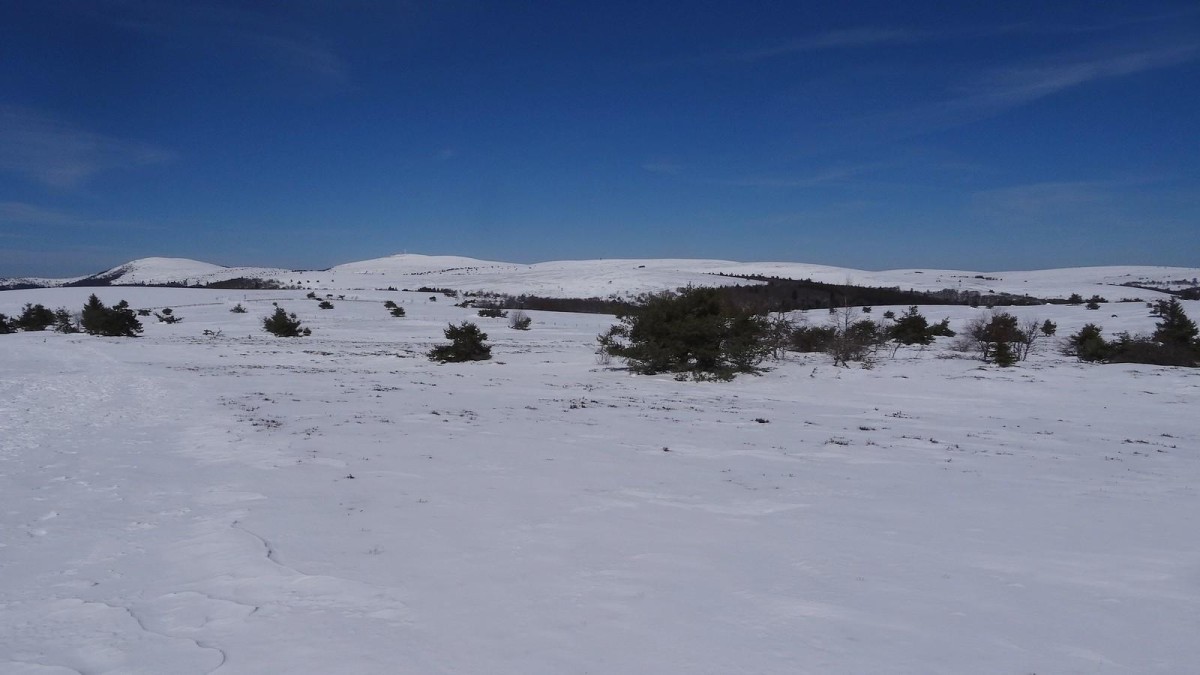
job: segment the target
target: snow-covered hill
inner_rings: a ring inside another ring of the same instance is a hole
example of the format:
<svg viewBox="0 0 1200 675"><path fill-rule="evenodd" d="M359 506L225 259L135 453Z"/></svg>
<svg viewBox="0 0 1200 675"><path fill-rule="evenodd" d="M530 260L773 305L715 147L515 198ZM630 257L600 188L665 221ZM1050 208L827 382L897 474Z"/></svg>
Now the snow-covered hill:
<svg viewBox="0 0 1200 675"><path fill-rule="evenodd" d="M749 282L728 277L763 276L930 291L947 289L1063 298L1075 292L1087 298L1095 293L1115 301L1123 297L1155 297L1155 291L1115 288L1128 283L1168 288L1196 285L1200 268L1145 266L1085 267L1030 271L982 272L959 270L911 269L872 271L803 263L775 262L744 262L696 259L608 259L559 261L525 264L480 260L466 257L402 254L340 265L326 270L293 270L253 267L226 267L183 258L148 258L136 260L91 277L115 285L200 285L240 278L269 280L286 287L317 290L415 289L423 286L454 289L460 291L539 295L549 297L622 297L690 285L718 285ZM33 283L51 287L79 280L0 280L0 284Z"/></svg>

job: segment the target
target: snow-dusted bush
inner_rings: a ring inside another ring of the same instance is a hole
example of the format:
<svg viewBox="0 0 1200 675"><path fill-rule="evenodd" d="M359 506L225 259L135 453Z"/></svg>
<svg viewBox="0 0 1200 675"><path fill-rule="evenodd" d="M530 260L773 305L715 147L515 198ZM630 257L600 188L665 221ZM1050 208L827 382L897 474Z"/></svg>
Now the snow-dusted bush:
<svg viewBox="0 0 1200 675"><path fill-rule="evenodd" d="M230 312L235 313L246 313L247 310L242 304L238 303L234 307L230 309Z"/></svg>

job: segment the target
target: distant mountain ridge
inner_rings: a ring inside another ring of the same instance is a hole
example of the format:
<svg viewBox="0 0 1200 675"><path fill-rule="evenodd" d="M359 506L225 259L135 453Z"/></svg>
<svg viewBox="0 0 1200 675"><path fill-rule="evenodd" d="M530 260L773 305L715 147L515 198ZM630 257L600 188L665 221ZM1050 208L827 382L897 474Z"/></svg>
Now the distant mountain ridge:
<svg viewBox="0 0 1200 675"><path fill-rule="evenodd" d="M960 270L912 269L872 271L804 263L776 262L744 262L698 259L607 259L556 261L528 264L509 263L454 256L400 254L339 265L325 270L293 270L265 267L229 267L183 258L152 257L135 260L91 276L62 279L30 278L0 279L0 288L115 285L196 286L242 282L312 290L364 290L442 288L466 292L536 295L546 297L626 297L688 285L714 286L748 282L743 277L768 277L927 291L955 290L1049 297L1099 294L1115 301L1126 297L1153 297L1161 291L1196 287L1200 268L1149 266L1111 266L986 273Z"/></svg>

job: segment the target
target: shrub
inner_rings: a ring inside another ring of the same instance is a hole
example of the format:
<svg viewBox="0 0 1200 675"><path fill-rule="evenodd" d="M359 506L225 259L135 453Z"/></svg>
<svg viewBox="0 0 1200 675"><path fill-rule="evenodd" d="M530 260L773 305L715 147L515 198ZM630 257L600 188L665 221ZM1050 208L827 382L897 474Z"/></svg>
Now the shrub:
<svg viewBox="0 0 1200 675"><path fill-rule="evenodd" d="M154 314L160 322L172 324L182 321L182 318L174 315L172 308L164 308L161 312Z"/></svg>
<svg viewBox="0 0 1200 675"><path fill-rule="evenodd" d="M281 307L276 307L275 311L271 316L263 318L263 329L277 337L294 337L311 335L310 329L302 326L295 313L288 313Z"/></svg>
<svg viewBox="0 0 1200 675"><path fill-rule="evenodd" d="M966 340L973 344L984 362L992 362L1002 366L1012 365L1028 356L1036 339L1036 321L1028 322L1024 328L1019 327L1017 317L1006 312L999 312L986 319L980 316L968 323Z"/></svg>
<svg viewBox="0 0 1200 675"><path fill-rule="evenodd" d="M1057 324L1048 319L1040 326L1040 330L1042 334L1048 337L1055 335L1057 328Z"/></svg>
<svg viewBox="0 0 1200 675"><path fill-rule="evenodd" d="M82 332L74 320L70 313L64 308L60 308L54 311L55 323L54 330L57 332L70 334Z"/></svg>
<svg viewBox="0 0 1200 675"><path fill-rule="evenodd" d="M6 315L0 313L0 334L10 334L13 330L10 320Z"/></svg>
<svg viewBox="0 0 1200 675"><path fill-rule="evenodd" d="M1161 317L1153 336L1133 336L1125 332L1112 341L1105 341L1099 327L1093 324L1086 324L1081 331L1069 337L1064 349L1065 353L1076 356L1083 361L1104 361L1116 363L1142 363L1155 365L1196 366L1200 359L1200 343L1197 339L1198 330L1194 322L1189 319L1176 299L1156 302L1155 313Z"/></svg>
<svg viewBox="0 0 1200 675"><path fill-rule="evenodd" d="M486 318L505 318L509 314L499 308L492 307L490 308L483 308L478 311L478 316Z"/></svg>
<svg viewBox="0 0 1200 675"><path fill-rule="evenodd" d="M239 303L234 306L234 307L230 309L230 312L235 313L246 313L247 309Z"/></svg>
<svg viewBox="0 0 1200 675"><path fill-rule="evenodd" d="M333 309L334 307L333 303L327 300L322 300L318 305L318 309L326 310Z"/></svg>
<svg viewBox="0 0 1200 675"><path fill-rule="evenodd" d="M699 379L729 379L741 372L756 372L758 364L771 352L769 325L765 318L724 302L715 289L689 287L678 292L665 292L644 296L639 304L617 315L618 323L597 338L601 352L624 359L632 371L645 374L667 373L690 374Z"/></svg>
<svg viewBox="0 0 1200 675"><path fill-rule="evenodd" d="M1079 360L1087 362L1102 361L1107 359L1110 351L1108 343L1104 340L1101 327L1095 324L1087 323L1076 333L1068 336L1064 351L1068 355L1076 356Z"/></svg>
<svg viewBox="0 0 1200 675"><path fill-rule="evenodd" d="M42 331L55 324L55 317L54 312L39 304L26 303L20 315L14 319L14 323L15 327L24 331Z"/></svg>
<svg viewBox="0 0 1200 675"><path fill-rule="evenodd" d="M949 327L950 318L945 318L936 324L932 324L929 329L929 334L936 337L940 336L949 337L954 337L958 334Z"/></svg>
<svg viewBox="0 0 1200 675"><path fill-rule="evenodd" d="M124 337L135 337L143 330L134 310L130 309L127 303L124 299L112 307L107 307L92 293L83 309L80 322L83 329L90 334L103 336Z"/></svg>
<svg viewBox="0 0 1200 675"><path fill-rule="evenodd" d="M916 344L927 345L933 342L934 336L931 332L927 319L921 314L916 306L911 306L895 322L888 331L890 338L899 344L910 345Z"/></svg>
<svg viewBox="0 0 1200 675"><path fill-rule="evenodd" d="M390 310L394 309L398 306L393 300L387 300L383 302L384 307Z"/></svg>
<svg viewBox="0 0 1200 675"><path fill-rule="evenodd" d="M407 314L404 308L399 306L393 306L390 310L391 316L399 318L399 317L403 317Z"/></svg>
<svg viewBox="0 0 1200 675"><path fill-rule="evenodd" d="M442 362L458 362L487 360L491 358L491 347L485 343L488 337L475 324L464 321L459 327L451 324L444 330L444 334L447 339L451 340L451 344L438 346L431 350L428 355L431 360Z"/></svg>
<svg viewBox="0 0 1200 675"><path fill-rule="evenodd" d="M1066 304L1072 305L1076 305L1083 304L1084 301L1081 295L1077 293L1072 293L1067 300Z"/></svg>
<svg viewBox="0 0 1200 675"><path fill-rule="evenodd" d="M510 328L517 330L529 330L532 320L525 312L518 310L511 315L509 322Z"/></svg>
<svg viewBox="0 0 1200 675"><path fill-rule="evenodd" d="M1180 302L1175 297L1168 300L1160 300L1156 302L1152 313L1161 318L1151 339L1165 345L1171 345L1183 348L1195 348L1199 331L1195 322L1187 317Z"/></svg>
<svg viewBox="0 0 1200 675"><path fill-rule="evenodd" d="M825 350L833 359L835 365L848 366L851 362L866 361L886 339L886 332L873 321L866 319L852 322L850 310L844 307L834 327L834 332Z"/></svg>
<svg viewBox="0 0 1200 675"><path fill-rule="evenodd" d="M793 351L808 353L825 351L836 334L836 328L832 326L800 326L795 328L791 335L790 345L789 349Z"/></svg>

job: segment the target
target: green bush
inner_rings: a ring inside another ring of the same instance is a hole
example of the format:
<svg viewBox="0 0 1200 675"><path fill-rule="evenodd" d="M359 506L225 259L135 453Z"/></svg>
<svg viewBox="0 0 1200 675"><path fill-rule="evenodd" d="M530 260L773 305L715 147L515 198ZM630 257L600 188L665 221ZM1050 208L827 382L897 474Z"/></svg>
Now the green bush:
<svg viewBox="0 0 1200 675"><path fill-rule="evenodd" d="M837 334L835 326L798 326L792 331L789 350L806 353L824 352Z"/></svg>
<svg viewBox="0 0 1200 675"><path fill-rule="evenodd" d="M55 323L54 330L57 332L70 334L82 332L80 328L76 323L71 315L65 308L60 308L54 311Z"/></svg>
<svg viewBox="0 0 1200 675"><path fill-rule="evenodd" d="M890 338L900 344L907 345L912 345L916 344L927 345L933 342L934 336L931 332L927 319L921 314L916 306L910 306L895 322L888 330Z"/></svg>
<svg viewBox="0 0 1200 675"><path fill-rule="evenodd" d="M428 355L431 360L442 362L458 362L487 360L491 358L491 347L484 342L488 339L487 334L482 332L474 323L464 321L459 327L451 324L444 330L444 334L447 339L451 340L451 344L438 346L431 350Z"/></svg>
<svg viewBox="0 0 1200 675"><path fill-rule="evenodd" d="M281 307L276 307L275 311L271 316L263 318L263 326L264 330L279 337L292 337L307 336L311 334L310 328L302 327L301 322L294 313L289 314Z"/></svg>
<svg viewBox="0 0 1200 675"><path fill-rule="evenodd" d="M1200 363L1200 341L1196 324L1188 318L1177 299L1157 301L1154 307L1154 313L1161 317L1152 336L1121 334L1113 341L1104 340L1100 327L1088 323L1077 333L1068 337L1064 352L1076 356L1081 360L1091 362L1132 363L1193 367Z"/></svg>
<svg viewBox="0 0 1200 675"><path fill-rule="evenodd" d="M598 337L600 353L625 360L632 371L645 374L667 373L690 374L699 379L730 379L738 373L759 371L758 365L771 353L771 331L766 318L724 302L716 289L689 287L678 292L665 292L644 296L636 306L617 315L618 323Z"/></svg>
<svg viewBox="0 0 1200 675"><path fill-rule="evenodd" d="M111 308L104 305L95 294L92 294L83 308L81 318L81 327L88 333L94 335L120 337L135 337L144 330L134 310L130 309L126 301L122 300Z"/></svg>
<svg viewBox="0 0 1200 675"><path fill-rule="evenodd" d="M15 318L14 323L15 327L24 331L43 331L55 324L55 317L54 312L39 304L26 303L21 314Z"/></svg>

